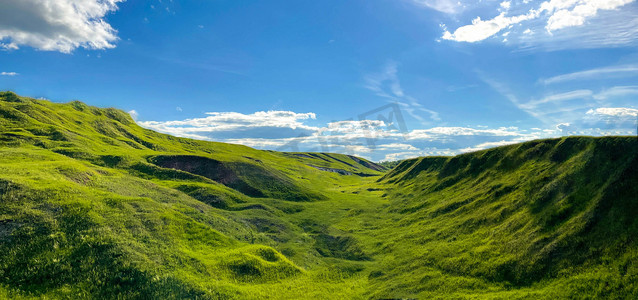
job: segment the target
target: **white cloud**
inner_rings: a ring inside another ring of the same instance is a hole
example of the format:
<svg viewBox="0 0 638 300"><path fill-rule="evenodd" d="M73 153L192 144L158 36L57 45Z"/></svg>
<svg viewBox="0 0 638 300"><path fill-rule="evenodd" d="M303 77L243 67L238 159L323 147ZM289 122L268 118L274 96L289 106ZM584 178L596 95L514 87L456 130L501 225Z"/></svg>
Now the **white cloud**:
<svg viewBox="0 0 638 300"><path fill-rule="evenodd" d="M118 40L117 33L104 19L107 14L117 10L117 5L124 0L2 0L2 9L0 9L0 47L8 49L17 49L21 46L27 46L46 51L59 51L67 54L79 47L90 49L106 49L115 47L114 43Z"/></svg>
<svg viewBox="0 0 638 300"><path fill-rule="evenodd" d="M595 116L607 118L630 119L634 119L638 117L638 109L628 108L598 108L596 109L590 109L586 114L591 116Z"/></svg>
<svg viewBox="0 0 638 300"><path fill-rule="evenodd" d="M532 26L536 33L532 35L517 35L516 43L520 51L533 51L537 50L548 51L553 51L569 49L592 49L599 48L632 47L638 46L638 5L629 5L617 10L609 10L599 11L597 15L590 18L582 26L569 27L549 32L545 29L546 24L541 22L535 22Z"/></svg>
<svg viewBox="0 0 638 300"><path fill-rule="evenodd" d="M137 121L137 120L139 116L138 112L135 110L132 110L128 111L129 115L133 118L133 120Z"/></svg>
<svg viewBox="0 0 638 300"><path fill-rule="evenodd" d="M560 123L556 125L556 129L562 131L570 129L573 126L569 123Z"/></svg>
<svg viewBox="0 0 638 300"><path fill-rule="evenodd" d="M491 142L504 139L519 138L531 135L522 131L515 127L503 127L494 129L484 128L458 127L434 127L434 128L414 130L407 135L407 141L415 145L421 145L425 144L436 145L439 147L443 145L454 148L462 148L482 142Z"/></svg>
<svg viewBox="0 0 638 300"><path fill-rule="evenodd" d="M155 121L142 122L145 124L153 125L176 126L190 126L199 128L202 127L208 128L213 127L217 129L231 129L239 127L259 127L263 126L282 127L286 127L295 128L304 125L297 120L316 119L315 113L296 113L288 111L260 111L252 114L244 114L236 112L211 112L205 113L210 116L203 118L196 118L179 121L153 122Z"/></svg>
<svg viewBox="0 0 638 300"><path fill-rule="evenodd" d="M299 142L303 142L307 139L304 137L295 137L291 138L279 138L275 139L259 138L225 139L224 142L228 143L239 144L251 147L263 149L274 149L296 141Z"/></svg>
<svg viewBox="0 0 638 300"><path fill-rule="evenodd" d="M382 128L387 126L384 121L378 120L361 120L357 121L351 120L347 120L343 121L340 121L328 123L328 127L327 130L333 132L350 132L362 130L367 131L374 130L378 130Z"/></svg>
<svg viewBox="0 0 638 300"><path fill-rule="evenodd" d="M511 1L504 1L500 3L500 8L504 9L505 10L509 10L511 6Z"/></svg>
<svg viewBox="0 0 638 300"><path fill-rule="evenodd" d="M540 10L542 11L546 11L551 13L557 10L559 10L566 9L572 7L577 4L584 0L550 0L548 1L544 1L540 6Z"/></svg>
<svg viewBox="0 0 638 300"><path fill-rule="evenodd" d="M1 71L0 76L15 76L19 75L19 73L13 72L2 72Z"/></svg>
<svg viewBox="0 0 638 300"><path fill-rule="evenodd" d="M434 128L414 130L408 134L408 139L428 139L440 137L459 136L474 136L478 135L493 136L519 136L518 128L514 127L503 127L496 129L478 129L467 127L434 127Z"/></svg>
<svg viewBox="0 0 638 300"><path fill-rule="evenodd" d="M630 108L597 108L586 113L582 111L580 115L581 120L571 121L545 128L540 127L524 130L514 126L494 128L483 126L466 127L454 126L442 126L413 130L406 133L400 132L387 122L379 120L348 120L331 122L315 126L308 125L316 119L315 113L298 113L287 111L264 111L247 114L232 112L210 112L207 117L165 122L147 121L137 122L144 127L178 136L240 144L261 149L288 151L334 152L368 157L373 160L394 160L420 156L451 155L535 139L554 137L571 134L595 135L626 134L631 133L631 124L621 120L635 120L638 114L638 110ZM132 116L137 117L137 112L131 111Z"/></svg>
<svg viewBox="0 0 638 300"><path fill-rule="evenodd" d="M604 67L582 71L559 75L545 79L541 80L542 83L546 84L551 84L569 81L580 80L595 80L600 79L603 75L605 78L614 77L619 77L638 76L638 65L629 64L625 65Z"/></svg>
<svg viewBox="0 0 638 300"><path fill-rule="evenodd" d="M381 150L394 150L411 151L420 150L412 145L403 143L390 143L388 144L383 144L376 147L376 149Z"/></svg>
<svg viewBox="0 0 638 300"><path fill-rule="evenodd" d="M419 157L424 156L450 156L455 155L459 153L459 151L451 149L428 148L424 148L426 149L415 151L406 151L394 153L389 153L384 156L385 157L379 161L392 161L401 160Z"/></svg>
<svg viewBox="0 0 638 300"><path fill-rule="evenodd" d="M503 146L521 142L520 140L511 140L507 141L505 140L501 140L503 141L491 142L487 142L476 145L472 147L469 147L458 150L463 153L477 151L495 147Z"/></svg>
<svg viewBox="0 0 638 300"><path fill-rule="evenodd" d="M524 133L515 127L490 128L485 126L475 128L467 127L435 127L416 130L406 133L400 131L386 121L378 120L348 120L325 123L325 125L312 126L307 123L317 118L314 113L297 113L289 111L262 111L249 114L233 112L210 112L207 117L170 121L137 121L140 126L177 136L247 145L252 147L282 151L300 151L335 152L356 155L364 155L376 160L412 156L435 155L450 155L459 153L459 149L466 148L479 144L504 140L535 138L539 135ZM137 112L129 111L132 117L138 118Z"/></svg>
<svg viewBox="0 0 638 300"><path fill-rule="evenodd" d="M420 6L424 6L444 13L451 14L455 14L459 12L464 8L460 1L456 0L411 0L416 4Z"/></svg>
<svg viewBox="0 0 638 300"><path fill-rule="evenodd" d="M483 20L479 17L474 18L470 24L458 28L452 32L448 31L446 26L442 24L443 32L442 38L448 40L473 43L485 40L496 35L504 29L527 21L534 29L545 27L546 33L542 35L531 35L535 32L530 27L523 31L517 29L512 32L517 34L513 42L532 49L534 43L541 44L554 41L561 45L557 47L569 48L568 41L576 41L577 47L608 46L627 44L632 42L638 38L638 29L633 29L636 16L619 11L620 8L636 0L550 0L542 2L537 9L528 9L526 3L515 3L519 6L514 8L512 2L506 1L501 3L494 9L501 13L492 19ZM587 25L587 21L600 15L600 11L614 11L614 15L596 19L595 25L590 26L594 30L582 31L570 31L554 36L555 32L563 29ZM517 11L519 15L509 16L510 11ZM623 26L617 20L631 25Z"/></svg>
<svg viewBox="0 0 638 300"><path fill-rule="evenodd" d="M530 20L536 18L537 12L533 11L527 14L511 17L507 17L505 12L500 13L497 17L487 20L483 20L479 17L477 17L473 20L471 25L461 26L452 33L446 30L444 32L442 38L446 40L450 40L460 42L468 42L472 43L484 40L498 33L502 30L513 24L516 24L526 20Z"/></svg>
<svg viewBox="0 0 638 300"><path fill-rule="evenodd" d="M599 10L613 10L630 3L635 0L582 0L578 1L572 0L553 0L542 4L551 3L545 6L549 12L556 10L549 18L547 22L546 29L549 31L570 27L583 25L588 18L595 16ZM573 6L572 10L566 9ZM557 3L554 5L550 5L553 3ZM579 5L572 6L577 3ZM540 10L544 10L543 6Z"/></svg>
<svg viewBox="0 0 638 300"><path fill-rule="evenodd" d="M233 133L241 132L248 137L252 135L259 135L282 134L280 129L287 129L287 135L295 135L304 133L308 134L317 131L318 128L305 125L301 120L316 119L315 113L297 113L289 111L261 111L250 114L244 114L236 112L212 112L206 113L209 117L182 120L168 121L147 121L139 122L140 125L147 128L179 136L203 139L210 139L216 136L223 137Z"/></svg>

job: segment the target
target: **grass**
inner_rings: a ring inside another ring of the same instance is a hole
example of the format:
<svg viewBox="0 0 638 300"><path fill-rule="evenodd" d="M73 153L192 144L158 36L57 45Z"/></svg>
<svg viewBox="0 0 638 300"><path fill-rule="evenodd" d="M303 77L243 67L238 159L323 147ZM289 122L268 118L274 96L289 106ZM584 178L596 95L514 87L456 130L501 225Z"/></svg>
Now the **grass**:
<svg viewBox="0 0 638 300"><path fill-rule="evenodd" d="M91 107L77 101L63 104L31 99L3 91L0 98L0 298L236 299L295 298L331 299L434 298L638 298L637 221L638 143L635 137L576 137L535 141L450 157L425 157L382 166L352 156L321 153L279 153L235 145L178 138L142 129L123 111Z"/></svg>

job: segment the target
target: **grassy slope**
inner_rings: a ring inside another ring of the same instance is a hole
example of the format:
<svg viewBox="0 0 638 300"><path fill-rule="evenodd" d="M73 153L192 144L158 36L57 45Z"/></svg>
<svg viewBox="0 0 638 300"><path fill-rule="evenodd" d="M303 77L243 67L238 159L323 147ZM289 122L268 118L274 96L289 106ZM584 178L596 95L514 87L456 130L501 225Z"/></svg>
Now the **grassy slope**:
<svg viewBox="0 0 638 300"><path fill-rule="evenodd" d="M113 109L99 109L76 102L58 104L0 93L0 278L0 297L38 297L75 298L82 297L229 298L359 298L456 296L535 297L548 293L562 296L577 293L624 296L636 295L636 221L636 138L574 138L531 142L448 158L424 158L405 161L384 175L382 168L358 158L337 154L285 153L257 150L242 146L177 138L140 128L123 112Z"/></svg>
<svg viewBox="0 0 638 300"><path fill-rule="evenodd" d="M638 142L635 137L616 137L596 138L575 137L569 138L535 141L451 157L428 157L406 161L387 174L381 181L391 185L387 197L392 199L385 228L380 231L379 252L388 254L380 265L374 280L378 295L409 296L431 296L441 292L464 294L484 293L483 296L522 296L530 293L536 297L550 295L564 297L574 294L624 298L638 295L638 250L637 246L638 221L635 217L638 207Z"/></svg>
<svg viewBox="0 0 638 300"><path fill-rule="evenodd" d="M339 260L342 253L329 253L324 239L350 236L334 227L342 212L336 207L356 207L375 200L344 191L364 180L372 182L383 173L364 166L359 159L340 154L295 155L255 150L244 146L177 138L140 128L124 113L118 110L89 107L79 102L60 104L3 94L0 98L0 175L1 207L0 214L0 238L3 255L0 259L0 282L10 293L66 297L111 295L117 293L126 296L171 294L175 296L260 297L277 293L329 295L361 293L361 279L322 270L332 265L325 258ZM213 176L194 170L190 173L158 166L164 161L179 158L181 169L206 161L224 169L224 176ZM335 205L329 205L325 217L304 211L315 203L339 202ZM344 170L373 176L343 175L318 169L309 165ZM237 192L248 185L256 198ZM307 233L304 229L309 223L318 228L316 233Z"/></svg>

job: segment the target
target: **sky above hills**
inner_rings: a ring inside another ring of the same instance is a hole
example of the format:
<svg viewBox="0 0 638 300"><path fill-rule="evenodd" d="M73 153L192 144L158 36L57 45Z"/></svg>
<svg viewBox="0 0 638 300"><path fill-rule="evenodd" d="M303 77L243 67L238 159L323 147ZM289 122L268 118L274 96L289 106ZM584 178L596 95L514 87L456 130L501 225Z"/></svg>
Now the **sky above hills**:
<svg viewBox="0 0 638 300"><path fill-rule="evenodd" d="M533 139L569 135L635 135L638 125L638 0L522 0L500 1L405 0L299 1L190 1L164 0L134 1L104 0L0 0L0 90L12 90L20 94L63 102L78 99L92 105L111 106L127 110L144 127L180 136L243 144L257 148L287 151L321 151L353 154L376 160L391 160L424 155L448 155Z"/></svg>

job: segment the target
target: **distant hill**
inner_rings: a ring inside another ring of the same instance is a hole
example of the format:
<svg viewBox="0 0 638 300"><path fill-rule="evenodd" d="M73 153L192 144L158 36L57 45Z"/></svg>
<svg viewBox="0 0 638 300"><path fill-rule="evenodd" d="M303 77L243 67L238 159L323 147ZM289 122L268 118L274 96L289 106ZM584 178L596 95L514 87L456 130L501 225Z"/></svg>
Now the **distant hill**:
<svg viewBox="0 0 638 300"><path fill-rule="evenodd" d="M245 146L178 138L139 127L125 112L111 108L96 108L77 101L63 104L17 96L9 91L0 94L0 298L240 299L289 298L337 299L424 298L542 298L553 297L638 298L638 221L638 142L635 137L576 137L534 141L450 157L426 157L402 161L392 169L357 157L330 153L288 153L256 150Z"/></svg>

